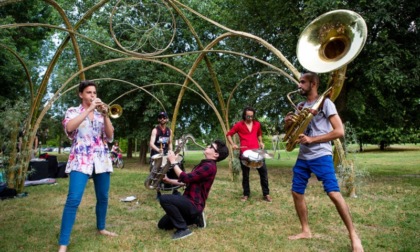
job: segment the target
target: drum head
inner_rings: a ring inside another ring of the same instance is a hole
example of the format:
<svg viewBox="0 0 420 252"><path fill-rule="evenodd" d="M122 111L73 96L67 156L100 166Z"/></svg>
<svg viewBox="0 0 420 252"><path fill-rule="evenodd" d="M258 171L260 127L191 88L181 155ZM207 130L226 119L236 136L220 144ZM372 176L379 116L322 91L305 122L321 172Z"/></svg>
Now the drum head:
<svg viewBox="0 0 420 252"><path fill-rule="evenodd" d="M159 158L163 157L162 156L161 154L156 154L151 157L151 159L154 159L152 160Z"/></svg>
<svg viewBox="0 0 420 252"><path fill-rule="evenodd" d="M152 164L154 164L156 162L158 165L160 162L160 166L162 166L162 167L166 165L167 161L167 156L164 156L160 154L156 154L151 157L152 161L153 159Z"/></svg>
<svg viewBox="0 0 420 252"><path fill-rule="evenodd" d="M264 159L264 156L259 153L252 150L247 150L243 152L242 156L249 159L249 160L254 161L260 161Z"/></svg>

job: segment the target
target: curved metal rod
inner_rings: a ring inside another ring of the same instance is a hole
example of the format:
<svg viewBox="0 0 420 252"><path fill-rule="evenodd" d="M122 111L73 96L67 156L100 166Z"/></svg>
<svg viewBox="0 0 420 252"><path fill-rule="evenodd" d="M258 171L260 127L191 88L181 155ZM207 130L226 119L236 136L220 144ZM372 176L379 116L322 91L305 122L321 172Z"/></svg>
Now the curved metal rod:
<svg viewBox="0 0 420 252"><path fill-rule="evenodd" d="M176 22L174 14L171 11L168 5L165 1L161 1L165 5L169 12L172 18L172 22L173 28L172 37L165 48L164 48L152 53L139 53L132 51L127 50L118 40L115 35L114 30L112 27L112 23L113 17L116 11L117 11L117 7L120 3L123 0L118 0L111 12L109 23L111 36L116 44L124 51L128 53L132 56L143 57L151 57L157 55L158 55L167 50L170 46L176 35Z"/></svg>
<svg viewBox="0 0 420 252"><path fill-rule="evenodd" d="M121 82L135 87L134 89L127 91L120 95L109 103L108 105L110 105L117 101L119 99L130 93L134 92L140 89L148 94L154 98L161 105L162 109L166 111L163 104L162 103L159 99L146 89L148 87L164 85L172 85L181 87L184 85L177 83L155 83L149 84L142 86L137 85L131 82L119 79L111 78L99 78L95 79L92 79L92 81L100 81L105 80ZM78 87L78 84L75 85L62 92L59 97L61 97L68 92ZM200 93L193 89L189 87L187 87L188 90L193 92L207 102L206 98L200 94Z"/></svg>
<svg viewBox="0 0 420 252"><path fill-rule="evenodd" d="M13 50L5 45L0 43L0 46L4 48L11 53L12 53L22 66L24 68L25 74L29 84L31 103L32 104L34 97L34 87L33 83L31 79L31 76L27 67L23 59Z"/></svg>
<svg viewBox="0 0 420 252"><path fill-rule="evenodd" d="M298 70L289 62L279 50L266 41L252 34L244 32L234 30L220 24L215 21L210 19L206 17L189 7L175 0L167 0L168 2L172 2L178 5L196 15L201 18L218 27L239 36L246 37L257 41L275 54L287 67L294 74L296 78L299 78L300 74Z"/></svg>
<svg viewBox="0 0 420 252"><path fill-rule="evenodd" d="M225 117L228 118L228 114L229 110L230 102L233 97L233 95L236 90L242 82L243 82L249 78L253 77L254 75L263 74L279 74L279 72L275 71L261 71L263 72L259 72L251 74L239 81L232 90L230 94L226 104L227 104L226 114Z"/></svg>
<svg viewBox="0 0 420 252"><path fill-rule="evenodd" d="M205 49L201 51L199 55L193 64L189 72L188 71L188 76L191 78L196 69L207 53L215 53L219 52L226 53L243 56L244 57L249 58L256 61L268 66L280 72L280 73L294 82L297 83L297 80L294 79L288 74L282 70L266 62L244 54L229 51L219 50L209 50L214 46L220 41L225 38L235 35L230 33L225 33L220 36L207 45ZM181 101L183 94L182 89L179 95L176 106L174 110L174 117L172 123L172 130L174 130L176 121L176 114L179 109ZM229 125L228 118L225 118L224 122L217 111L216 115L222 123L221 124L222 129L225 135L227 132L227 125ZM186 79L183 85L187 86L190 80ZM202 90L200 86L200 90Z"/></svg>
<svg viewBox="0 0 420 252"><path fill-rule="evenodd" d="M54 102L59 98L60 94L63 90L72 80L78 76L81 71L86 71L93 68L110 63L116 62L129 61L146 61L155 63L163 65L178 72L188 78L187 74L180 69L167 63L147 58L135 58L129 57L131 58L119 58L107 60L93 64L75 73L69 78L67 80L56 92L50 99L44 107L44 108L40 113L40 115L37 120L36 125L40 125L39 124L43 117L46 113L51 107ZM212 107L215 112L217 111L213 103L207 95L204 95L206 102ZM191 78L191 81L198 86L199 86L195 80ZM219 117L220 120L220 114Z"/></svg>

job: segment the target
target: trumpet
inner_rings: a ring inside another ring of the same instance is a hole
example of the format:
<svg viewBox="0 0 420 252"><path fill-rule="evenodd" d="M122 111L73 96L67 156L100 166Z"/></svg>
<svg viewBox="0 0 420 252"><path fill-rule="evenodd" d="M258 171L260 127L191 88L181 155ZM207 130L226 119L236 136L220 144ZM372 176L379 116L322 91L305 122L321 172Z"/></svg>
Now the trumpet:
<svg viewBox="0 0 420 252"><path fill-rule="evenodd" d="M114 104L110 106L108 104L102 103L102 104L97 106L96 109L99 112L104 116L109 116L109 117L114 119L119 118L122 114L123 110L121 106L117 104ZM91 99L91 102L93 102L93 99Z"/></svg>

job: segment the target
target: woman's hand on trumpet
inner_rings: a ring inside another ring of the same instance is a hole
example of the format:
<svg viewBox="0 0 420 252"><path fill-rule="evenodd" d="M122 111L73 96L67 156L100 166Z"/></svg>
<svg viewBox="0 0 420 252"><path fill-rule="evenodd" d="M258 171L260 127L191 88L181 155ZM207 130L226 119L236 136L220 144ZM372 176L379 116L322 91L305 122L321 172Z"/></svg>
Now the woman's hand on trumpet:
<svg viewBox="0 0 420 252"><path fill-rule="evenodd" d="M107 115L108 113L108 105L102 102L100 98L96 98L91 100L91 104L89 108L90 109L94 110L95 109L104 115Z"/></svg>
<svg viewBox="0 0 420 252"><path fill-rule="evenodd" d="M88 110L90 111L94 111L95 110L97 105L96 104L96 100L95 102L96 98L93 99L90 99L90 104Z"/></svg>

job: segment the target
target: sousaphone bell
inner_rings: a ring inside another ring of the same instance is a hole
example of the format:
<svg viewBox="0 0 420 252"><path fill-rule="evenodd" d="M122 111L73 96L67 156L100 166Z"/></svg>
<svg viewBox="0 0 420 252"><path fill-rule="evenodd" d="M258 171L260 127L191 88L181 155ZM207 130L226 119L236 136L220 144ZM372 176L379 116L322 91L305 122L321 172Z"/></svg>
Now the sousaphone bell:
<svg viewBox="0 0 420 252"><path fill-rule="evenodd" d="M307 26L302 33L298 41L297 48L297 57L301 65L310 71L317 73L321 73L330 72L348 64L360 53L366 41L367 35L367 27L363 18L358 14L349 10L335 10L324 14L318 17Z"/></svg>

